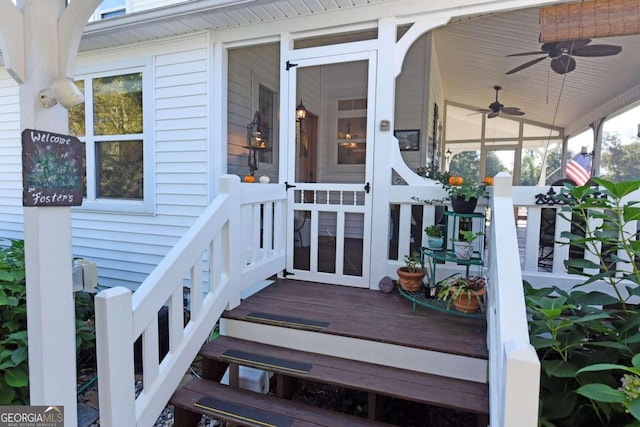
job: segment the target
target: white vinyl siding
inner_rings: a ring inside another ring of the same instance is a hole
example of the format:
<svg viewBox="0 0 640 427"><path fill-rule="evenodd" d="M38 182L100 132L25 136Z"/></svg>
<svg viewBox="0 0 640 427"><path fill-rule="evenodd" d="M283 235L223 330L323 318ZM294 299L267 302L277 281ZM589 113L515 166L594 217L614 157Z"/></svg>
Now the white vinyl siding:
<svg viewBox="0 0 640 427"><path fill-rule="evenodd" d="M0 68L0 245L4 246L8 243L3 239L21 239L23 234L22 181L22 173L21 152L19 87L4 68Z"/></svg>
<svg viewBox="0 0 640 427"><path fill-rule="evenodd" d="M93 260L98 264L101 285L111 286L120 285L135 288L140 284L201 213L210 201L209 187L208 112L209 85L208 80L209 59L208 38L204 33L193 36L104 53L97 53L81 57L80 62L84 65L96 61L134 61L152 56L152 104L151 104L154 182L155 200L154 215L132 215L104 212L84 212L76 208L72 216L74 255ZM149 111L145 103L145 114Z"/></svg>
<svg viewBox="0 0 640 427"><path fill-rule="evenodd" d="M423 36L414 43L409 50L403 64L402 71L396 81L395 130L403 130L420 129L420 151L402 151L403 158L411 170L424 165L426 156L426 146L428 139L431 135L431 122L433 115L433 103L430 99L427 86L429 75L428 55L430 50L430 37ZM439 105L441 118L444 112L444 105Z"/></svg>
<svg viewBox="0 0 640 427"><path fill-rule="evenodd" d="M121 285L134 289L141 283L202 212L210 201L209 138L209 75L210 63L207 33L125 48L87 53L78 58L78 70L100 67L107 69L109 64L149 62L152 79L150 103L144 103L145 115L149 111L153 131L148 135L153 146L151 157L155 197L152 214L97 211L81 207L72 208L72 233L73 255L97 262L100 285L109 287ZM0 72L0 238L23 238L21 154L18 86L2 68Z"/></svg>

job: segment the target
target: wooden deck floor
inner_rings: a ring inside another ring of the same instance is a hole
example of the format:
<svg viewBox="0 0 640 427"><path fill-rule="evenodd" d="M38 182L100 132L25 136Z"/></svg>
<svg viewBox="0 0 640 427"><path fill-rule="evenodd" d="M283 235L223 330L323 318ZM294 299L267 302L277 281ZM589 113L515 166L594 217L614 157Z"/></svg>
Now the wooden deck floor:
<svg viewBox="0 0 640 427"><path fill-rule="evenodd" d="M385 294L379 291L284 279L278 279L275 283L243 301L240 306L226 313L224 317L241 320L251 312L267 312L277 315L288 316L329 323L324 333L369 340L484 359L488 357L486 345L486 320L465 318L432 310L419 306L412 313L412 303L397 293Z"/></svg>

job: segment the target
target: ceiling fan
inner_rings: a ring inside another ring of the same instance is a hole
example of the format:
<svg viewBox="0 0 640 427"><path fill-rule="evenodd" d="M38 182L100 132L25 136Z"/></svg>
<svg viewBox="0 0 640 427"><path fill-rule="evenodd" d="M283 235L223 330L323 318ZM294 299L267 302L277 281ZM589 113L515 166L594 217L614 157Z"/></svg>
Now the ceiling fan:
<svg viewBox="0 0 640 427"><path fill-rule="evenodd" d="M506 107L498 101L498 92L503 88L497 85L493 87L496 92L496 97L495 101L490 104L487 109L483 109L477 110L478 112L487 113L487 118L493 118L503 114L517 116L521 116L526 114L517 107Z"/></svg>
<svg viewBox="0 0 640 427"><path fill-rule="evenodd" d="M574 56L591 57L611 56L616 55L621 52L622 48L621 46L602 44L589 45L591 39L556 42L549 42L542 45L540 51L519 53L507 55L507 57L521 56L541 54L545 54L545 56L539 57L512 69L506 73L507 75L515 73L531 66L547 58L551 58L551 69L558 74L564 74L573 71L576 67L576 61Z"/></svg>

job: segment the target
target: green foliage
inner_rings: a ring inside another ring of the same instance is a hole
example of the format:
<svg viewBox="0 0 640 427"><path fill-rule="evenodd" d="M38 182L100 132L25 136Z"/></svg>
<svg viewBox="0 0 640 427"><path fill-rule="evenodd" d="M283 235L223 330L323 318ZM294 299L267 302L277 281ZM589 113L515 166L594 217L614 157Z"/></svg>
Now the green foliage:
<svg viewBox="0 0 640 427"><path fill-rule="evenodd" d="M412 200L428 204L441 204L453 198L464 198L465 201L469 201L472 198L481 199L490 197L485 183L479 183L477 178L469 178L463 177L463 183L460 185L450 185L449 180L454 174L445 171L441 171L435 166L416 168L416 173L422 176L439 182L442 187L448 194L448 198L440 199L424 200L414 196Z"/></svg>
<svg viewBox="0 0 640 427"><path fill-rule="evenodd" d="M482 306L483 302L480 295L476 292L486 287L486 279L480 276L470 276L466 277L450 277L446 279L439 284L440 288L437 295L437 298L444 301L449 301L449 305L452 300L462 297L466 295L469 300L473 298L477 299L478 303Z"/></svg>
<svg viewBox="0 0 640 427"><path fill-rule="evenodd" d="M640 218L640 201L629 200L629 195L640 188L640 180L615 183L599 178L591 178L599 187L585 186L568 186L560 196L570 204L561 215L572 222L576 230L561 232L561 237L567 240L568 244L584 249L586 253L591 253L596 262L582 258L576 258L565 261L565 265L570 273L581 275L587 277L582 286L597 281L603 281L610 286L624 309L629 296L639 295L640 269L634 260L640 253L640 243L638 239L638 232L633 222Z"/></svg>
<svg viewBox="0 0 640 427"><path fill-rule="evenodd" d="M22 240L12 240L9 247L0 248L0 405L20 405L29 403L28 376L28 355L26 299L24 244ZM76 315L78 360L95 359L95 335L93 305L88 294L76 293Z"/></svg>
<svg viewBox="0 0 640 427"><path fill-rule="evenodd" d="M443 233L442 228L437 225L430 225L425 228L425 233L430 237L442 237Z"/></svg>
<svg viewBox="0 0 640 427"><path fill-rule="evenodd" d="M603 139L602 163L601 166L602 172L601 177L614 182L620 182L630 180L634 180L640 178L640 142L625 143L622 139L618 132L604 132Z"/></svg>
<svg viewBox="0 0 640 427"><path fill-rule="evenodd" d="M9 247L0 249L0 404L26 404L28 400L27 327L24 252L23 242L14 240Z"/></svg>
<svg viewBox="0 0 640 427"><path fill-rule="evenodd" d="M569 273L584 276L584 281L567 292L556 287L536 289L525 283L525 297L529 318L530 339L541 360L540 424L546 426L617 426L640 425L640 312L628 303L631 296L639 295L640 274L637 258L640 254L636 222L640 217L640 206L628 196L640 188L640 181L614 183L598 178L592 178L599 187L583 186L567 186L560 197L569 204L562 214L574 224L572 231L561 233L566 243L583 249L588 256L567 260L565 264ZM609 287L612 292L584 291L583 285L598 283Z"/></svg>
<svg viewBox="0 0 640 427"><path fill-rule="evenodd" d="M484 233L482 232L474 232L470 230L460 230L459 233L459 240L462 241L466 241L467 243L471 243L479 237L484 235Z"/></svg>
<svg viewBox="0 0 640 427"><path fill-rule="evenodd" d="M410 255L404 255L405 266L408 272L414 273L420 271L422 268L422 260L419 252L414 252Z"/></svg>

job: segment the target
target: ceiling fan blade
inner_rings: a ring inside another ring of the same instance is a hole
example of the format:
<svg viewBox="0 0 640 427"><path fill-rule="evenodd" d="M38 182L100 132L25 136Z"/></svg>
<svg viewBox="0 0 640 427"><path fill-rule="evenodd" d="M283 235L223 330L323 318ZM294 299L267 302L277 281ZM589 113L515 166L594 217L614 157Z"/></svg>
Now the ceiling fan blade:
<svg viewBox="0 0 640 427"><path fill-rule="evenodd" d="M572 56L590 57L611 56L619 54L622 50L621 46L602 44L598 45L592 45L579 48L572 50Z"/></svg>
<svg viewBox="0 0 640 427"><path fill-rule="evenodd" d="M501 109L501 113L509 115L521 116L525 114L525 113L520 110L519 108L515 107L505 107Z"/></svg>
<svg viewBox="0 0 640 427"><path fill-rule="evenodd" d="M576 49L582 48L588 45L591 41L591 39L582 39L578 40L572 40L557 42L555 48L565 50L568 52L575 52Z"/></svg>
<svg viewBox="0 0 640 427"><path fill-rule="evenodd" d="M551 62L551 66L552 70L558 74L565 74L572 71L576 68L576 62L574 58L567 55L563 55L558 58L554 58Z"/></svg>
<svg viewBox="0 0 640 427"><path fill-rule="evenodd" d="M529 55L540 54L544 54L548 52L542 51L534 51L532 52L527 52L512 54L506 55L506 57L512 57Z"/></svg>
<svg viewBox="0 0 640 427"><path fill-rule="evenodd" d="M492 112L487 115L487 118L493 118L498 116L499 114L499 112Z"/></svg>
<svg viewBox="0 0 640 427"><path fill-rule="evenodd" d="M506 73L507 75L515 73L531 66L547 58L547 56L543 56L530 61L523 64L510 70Z"/></svg>

